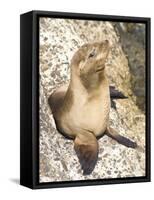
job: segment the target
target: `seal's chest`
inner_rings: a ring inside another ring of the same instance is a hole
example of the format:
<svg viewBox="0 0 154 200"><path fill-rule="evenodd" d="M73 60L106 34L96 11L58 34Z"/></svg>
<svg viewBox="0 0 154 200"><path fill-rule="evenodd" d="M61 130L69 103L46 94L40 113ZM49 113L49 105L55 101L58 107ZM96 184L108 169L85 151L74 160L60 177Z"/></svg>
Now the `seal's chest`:
<svg viewBox="0 0 154 200"><path fill-rule="evenodd" d="M80 127L78 128L82 128L84 127L86 129L94 132L96 136L98 136L103 132L104 132L107 126L108 121L109 117L110 106L110 102L109 98L102 98L102 99L86 102L88 103L82 104L74 105L70 114L70 116L74 125Z"/></svg>

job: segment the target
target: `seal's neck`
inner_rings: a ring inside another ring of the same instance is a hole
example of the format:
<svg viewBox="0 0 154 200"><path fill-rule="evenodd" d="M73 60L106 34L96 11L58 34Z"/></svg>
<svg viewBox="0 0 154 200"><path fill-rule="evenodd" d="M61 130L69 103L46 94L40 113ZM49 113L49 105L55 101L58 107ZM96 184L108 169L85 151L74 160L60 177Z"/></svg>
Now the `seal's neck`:
<svg viewBox="0 0 154 200"><path fill-rule="evenodd" d="M98 80L87 80L87 84L84 84L80 77L75 73L73 72L71 73L70 84L70 88L73 93L73 96L78 98L84 96L85 100L86 98L90 98L96 96L101 96L102 93L106 91L103 91L103 87L105 90L105 88L109 87L107 77L106 79L105 72L101 74L99 78L97 76ZM89 81L89 85L88 83ZM92 82L93 81L95 82Z"/></svg>
<svg viewBox="0 0 154 200"><path fill-rule="evenodd" d="M73 96L78 96L82 95L87 96L88 94L86 89L83 85L79 77L75 75L71 75L74 73L71 74L70 83L70 87L73 93Z"/></svg>

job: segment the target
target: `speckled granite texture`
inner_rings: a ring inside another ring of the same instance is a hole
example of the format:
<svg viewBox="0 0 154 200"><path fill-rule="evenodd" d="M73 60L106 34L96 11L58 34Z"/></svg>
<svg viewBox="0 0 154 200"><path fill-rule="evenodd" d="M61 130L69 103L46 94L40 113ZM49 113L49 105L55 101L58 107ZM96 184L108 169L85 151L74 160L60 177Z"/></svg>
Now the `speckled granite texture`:
<svg viewBox="0 0 154 200"><path fill-rule="evenodd" d="M128 60L121 47L120 39L120 35L116 32L113 24L109 22L86 21L76 20L62 19L40 18L40 64L39 68L40 72L40 150L40 182L65 181L75 180L98 179L143 176L145 175L145 116L142 110L138 108L134 100L135 96L132 89L131 74L128 62ZM107 39L109 40L112 47L107 64L106 69L110 84L115 85L117 89L121 90L129 98L124 100L116 100L116 104L117 110L111 108L110 117L110 125L119 131L121 135L127 136L129 138L136 141L141 146L137 150L131 149L117 143L117 142L106 136L99 139L99 157L95 168L91 175L83 176L79 162L73 147L73 141L67 139L60 134L56 129L53 117L47 101L49 96L56 88L64 83L69 81L70 73L69 63L73 55L82 44L97 41L101 41Z"/></svg>

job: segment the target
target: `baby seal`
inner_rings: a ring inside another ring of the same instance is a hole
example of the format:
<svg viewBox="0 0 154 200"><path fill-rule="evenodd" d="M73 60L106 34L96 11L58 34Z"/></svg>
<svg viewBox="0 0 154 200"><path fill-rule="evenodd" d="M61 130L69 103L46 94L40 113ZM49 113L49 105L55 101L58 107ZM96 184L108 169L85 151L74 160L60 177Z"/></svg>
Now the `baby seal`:
<svg viewBox="0 0 154 200"><path fill-rule="evenodd" d="M105 73L105 63L108 57L110 46L108 40L99 43L97 42L90 44L86 44L81 47L74 55L71 61L70 67L71 71L70 81L69 85L65 85L56 90L49 98L49 104L51 108L56 125L58 131L67 137L74 140L74 148L78 157L83 170L83 174L90 174L93 170L97 161L99 148L97 139L106 134L125 146L133 148L137 147L136 143L118 134L116 131L109 127L110 98L115 96L117 99L117 90L114 90L114 86L110 88L107 77ZM109 93L111 88L112 94ZM119 97L121 94L119 91Z"/></svg>

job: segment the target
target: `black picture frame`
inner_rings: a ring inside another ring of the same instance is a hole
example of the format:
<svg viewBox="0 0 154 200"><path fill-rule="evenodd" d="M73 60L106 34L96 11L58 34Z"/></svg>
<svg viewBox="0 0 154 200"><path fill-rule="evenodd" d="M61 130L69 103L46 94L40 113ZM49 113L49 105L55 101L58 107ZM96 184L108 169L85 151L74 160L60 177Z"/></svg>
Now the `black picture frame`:
<svg viewBox="0 0 154 200"><path fill-rule="evenodd" d="M43 11L31 11L20 16L20 184L28 187L34 189L44 188L65 187L93 185L113 184L126 183L145 182L149 182L151 177L150 158L151 147L150 140L150 104L151 106L150 97L150 49L151 51L150 44L150 18L136 17L117 16L103 15L87 14L75 13L55 12ZM146 170L146 175L142 177L116 178L117 179L102 179L92 180L55 182L45 183L39 183L39 115L39 73L38 69L39 61L39 17L67 18L72 19L100 20L114 21L119 22L129 22L144 23L146 26L146 103Z"/></svg>

